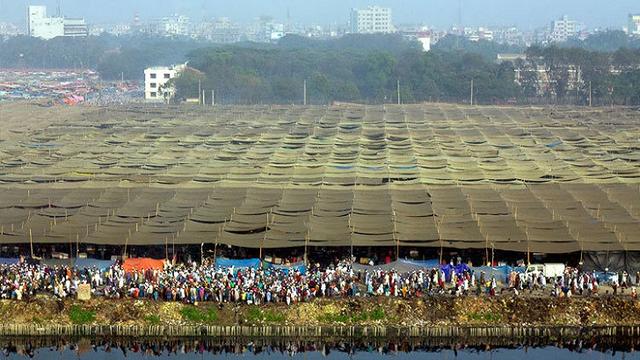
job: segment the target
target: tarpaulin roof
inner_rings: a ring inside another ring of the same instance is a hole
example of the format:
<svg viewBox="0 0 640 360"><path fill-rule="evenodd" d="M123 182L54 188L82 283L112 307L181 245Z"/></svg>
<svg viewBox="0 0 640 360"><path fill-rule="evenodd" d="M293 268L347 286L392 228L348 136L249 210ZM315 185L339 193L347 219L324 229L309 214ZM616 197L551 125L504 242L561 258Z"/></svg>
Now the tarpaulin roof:
<svg viewBox="0 0 640 360"><path fill-rule="evenodd" d="M394 246L437 247L561 253L579 251L640 251L640 158L638 113L631 110L574 109L568 108L470 107L446 105L295 107L229 107L201 108L179 107L147 108L140 106L102 108L85 106L77 108L43 109L27 104L2 104L4 126L0 136L0 243L81 243L115 245L222 244L253 248L274 248L312 246ZM22 126L28 114L31 127Z"/></svg>

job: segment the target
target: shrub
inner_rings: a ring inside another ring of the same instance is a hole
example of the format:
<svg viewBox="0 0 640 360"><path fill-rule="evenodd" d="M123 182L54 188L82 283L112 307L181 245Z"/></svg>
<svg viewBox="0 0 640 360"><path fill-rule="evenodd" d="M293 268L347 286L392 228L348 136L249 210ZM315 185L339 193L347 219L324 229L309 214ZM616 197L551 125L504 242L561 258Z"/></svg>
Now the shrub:
<svg viewBox="0 0 640 360"><path fill-rule="evenodd" d="M180 312L184 320L192 322L203 323L214 323L218 318L217 312L214 308L210 308L206 310L202 310L194 306L188 306L182 308Z"/></svg>
<svg viewBox="0 0 640 360"><path fill-rule="evenodd" d="M149 315L144 318L146 322L147 322L153 325L157 325L160 324L161 321L159 316L157 315Z"/></svg>
<svg viewBox="0 0 640 360"><path fill-rule="evenodd" d="M69 313L69 317L72 323L77 324L86 324L91 323L95 320L96 316L95 311L91 310L82 309L79 305L73 305L70 309Z"/></svg>

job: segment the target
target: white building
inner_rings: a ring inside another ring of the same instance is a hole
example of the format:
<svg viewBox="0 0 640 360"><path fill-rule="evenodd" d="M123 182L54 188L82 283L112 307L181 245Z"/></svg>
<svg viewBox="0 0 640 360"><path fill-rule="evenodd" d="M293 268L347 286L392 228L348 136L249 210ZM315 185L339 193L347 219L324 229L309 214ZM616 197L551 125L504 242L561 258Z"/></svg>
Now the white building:
<svg viewBox="0 0 640 360"><path fill-rule="evenodd" d="M190 18L182 15L174 14L174 15L157 20L156 25L156 33L165 36L189 36L191 23L190 22Z"/></svg>
<svg viewBox="0 0 640 360"><path fill-rule="evenodd" d="M424 33L418 33L417 36L417 40L421 43L423 51L428 53L431 49L431 33L427 32L422 32Z"/></svg>
<svg viewBox="0 0 640 360"><path fill-rule="evenodd" d="M565 14L561 19L553 21L551 25L551 31L549 39L552 42L563 42L578 35L581 29L581 25L577 21L571 20Z"/></svg>
<svg viewBox="0 0 640 360"><path fill-rule="evenodd" d="M32 37L37 37L47 40L62 36L73 37L81 37L88 36L88 28L84 20L80 18L48 17L46 6L28 6L27 23L28 35Z"/></svg>
<svg viewBox="0 0 640 360"><path fill-rule="evenodd" d="M145 78L145 100L149 102L168 102L175 94L175 89L172 87L168 87L167 84L170 80L176 77L187 67L183 64L169 67L155 67L149 68L144 70Z"/></svg>
<svg viewBox="0 0 640 360"><path fill-rule="evenodd" d="M21 34L21 32L19 28L15 24L3 22L0 22L0 36L16 36L20 34Z"/></svg>
<svg viewBox="0 0 640 360"><path fill-rule="evenodd" d="M375 33L389 33L396 32L392 22L392 9L376 6L371 6L365 9L352 9L351 11L350 24L352 33L368 34Z"/></svg>
<svg viewBox="0 0 640 360"><path fill-rule="evenodd" d="M487 28L481 27L476 28L464 28L464 34L467 39L474 42L477 42L482 40L487 41L494 41L494 32Z"/></svg>
<svg viewBox="0 0 640 360"><path fill-rule="evenodd" d="M640 14L629 14L628 23L628 34L631 35L640 36Z"/></svg>

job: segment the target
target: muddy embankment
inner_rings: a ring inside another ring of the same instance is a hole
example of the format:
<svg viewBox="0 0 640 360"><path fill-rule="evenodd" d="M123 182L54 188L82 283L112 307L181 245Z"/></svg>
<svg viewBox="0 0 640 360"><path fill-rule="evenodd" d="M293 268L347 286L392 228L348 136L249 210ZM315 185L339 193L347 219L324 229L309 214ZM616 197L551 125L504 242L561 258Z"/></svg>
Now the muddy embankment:
<svg viewBox="0 0 640 360"><path fill-rule="evenodd" d="M89 301L61 300L45 296L40 296L29 301L0 300L0 312L4 325L38 325L44 327L52 325L173 326L207 325L228 326L242 325L247 326L271 325L294 326L382 326L394 327L477 326L543 327L564 326L575 327L640 326L640 302L627 297L615 297L611 296L563 299L546 297L429 297L408 300L391 298L332 300L319 299L312 302L295 304L288 306L284 304L252 305L201 303L194 305L163 301L93 299Z"/></svg>

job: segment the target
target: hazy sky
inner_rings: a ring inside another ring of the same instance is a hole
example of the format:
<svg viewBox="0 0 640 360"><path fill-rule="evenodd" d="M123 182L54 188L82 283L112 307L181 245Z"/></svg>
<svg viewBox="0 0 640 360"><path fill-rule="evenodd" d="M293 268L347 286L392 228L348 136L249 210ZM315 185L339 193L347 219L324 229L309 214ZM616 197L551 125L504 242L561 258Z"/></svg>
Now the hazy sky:
<svg viewBox="0 0 640 360"><path fill-rule="evenodd" d="M196 20L220 16L227 16L236 21L248 22L260 15L268 15L281 20L286 19L287 8L294 22L325 24L343 24L348 20L349 9L353 7L363 7L374 4L392 7L394 12L394 23L423 23L441 28L448 27L458 22L458 1L463 3L462 19L464 24L469 26L490 25L517 25L524 29L530 29L542 26L563 14L567 14L591 27L601 27L620 28L625 25L628 12L640 13L640 0L151 0L61 0L64 15L74 17L85 17L89 23L101 23L130 22L136 12L145 20L175 13L185 14ZM24 24L27 4L50 6L50 13L55 13L57 0L0 0L0 21L7 21Z"/></svg>

